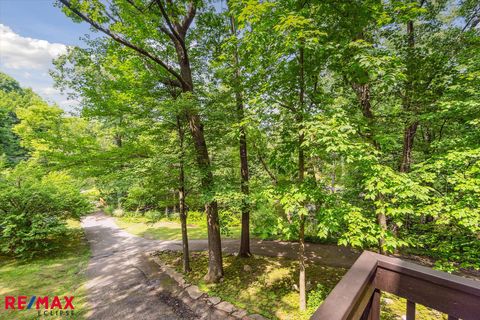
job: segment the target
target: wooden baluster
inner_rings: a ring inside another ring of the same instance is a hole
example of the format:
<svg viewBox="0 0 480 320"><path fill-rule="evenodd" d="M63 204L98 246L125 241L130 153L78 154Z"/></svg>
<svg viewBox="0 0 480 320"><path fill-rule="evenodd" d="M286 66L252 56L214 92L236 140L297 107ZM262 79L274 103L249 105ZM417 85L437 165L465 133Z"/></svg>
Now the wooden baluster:
<svg viewBox="0 0 480 320"><path fill-rule="evenodd" d="M415 320L415 309L416 307L414 302L407 300L407 310L406 319L409 320Z"/></svg>
<svg viewBox="0 0 480 320"><path fill-rule="evenodd" d="M370 312L369 315L368 320L379 320L380 318L380 305L381 291L377 289L376 288L372 296Z"/></svg>

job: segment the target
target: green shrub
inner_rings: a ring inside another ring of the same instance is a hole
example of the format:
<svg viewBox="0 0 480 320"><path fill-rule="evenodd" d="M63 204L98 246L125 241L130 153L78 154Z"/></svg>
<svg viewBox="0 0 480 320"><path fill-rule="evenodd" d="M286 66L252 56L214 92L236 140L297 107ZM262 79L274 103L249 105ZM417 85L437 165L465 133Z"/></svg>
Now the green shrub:
<svg viewBox="0 0 480 320"><path fill-rule="evenodd" d="M267 210L263 211L257 210L252 212L251 216L252 226L252 233L262 239L269 239L276 238L279 233L279 221L281 221L282 217L280 217L278 213L271 209L266 207Z"/></svg>
<svg viewBox="0 0 480 320"><path fill-rule="evenodd" d="M222 235L227 236L231 236L232 232L231 230L233 227L237 227L241 225L239 214L229 210L222 210L219 212L220 226L220 231Z"/></svg>
<svg viewBox="0 0 480 320"><path fill-rule="evenodd" d="M81 215L88 213L93 208L91 204L81 192L75 180L65 173L59 172L45 173L33 164L27 162L19 164L15 169L5 170L0 173L0 251L5 254L20 257L29 257L50 251L61 245L59 239L67 235L66 219L70 218L79 219Z"/></svg>
<svg viewBox="0 0 480 320"><path fill-rule="evenodd" d="M424 224L419 224L415 226L410 230L408 235L409 239L414 245L407 252L415 254L426 255L435 260L435 268L448 272L452 272L459 268L463 268L480 270L480 242L477 235L473 233L469 230L458 225L442 226L431 222Z"/></svg>
<svg viewBox="0 0 480 320"><path fill-rule="evenodd" d="M311 290L308 294L307 307L309 314L312 314L316 310L329 294L330 290L328 289L323 285L319 283L318 283L316 288Z"/></svg>
<svg viewBox="0 0 480 320"><path fill-rule="evenodd" d="M108 215L113 215L113 211L115 210L115 206L110 205L106 205L103 209L104 212Z"/></svg>
<svg viewBox="0 0 480 320"><path fill-rule="evenodd" d="M231 235L231 228L239 226L241 224L239 215L233 211L225 210L220 210L219 213L220 227L220 231L222 235L229 236ZM204 211L188 211L188 223L197 225L198 226L206 226L207 222L206 219L206 215Z"/></svg>
<svg viewBox="0 0 480 320"><path fill-rule="evenodd" d="M170 206L174 204L168 201L165 203L164 194L158 190L154 184L143 184L141 185L135 184L129 187L126 191L121 200L122 206L126 209L130 211L134 211L145 212L150 210L157 209L164 206Z"/></svg>
<svg viewBox="0 0 480 320"><path fill-rule="evenodd" d="M157 222L165 218L165 214L159 211L151 210L148 211L144 213L145 218L147 218L149 222Z"/></svg>
<svg viewBox="0 0 480 320"><path fill-rule="evenodd" d="M206 224L206 215L204 211L188 211L188 223L196 224L197 225L201 225Z"/></svg>

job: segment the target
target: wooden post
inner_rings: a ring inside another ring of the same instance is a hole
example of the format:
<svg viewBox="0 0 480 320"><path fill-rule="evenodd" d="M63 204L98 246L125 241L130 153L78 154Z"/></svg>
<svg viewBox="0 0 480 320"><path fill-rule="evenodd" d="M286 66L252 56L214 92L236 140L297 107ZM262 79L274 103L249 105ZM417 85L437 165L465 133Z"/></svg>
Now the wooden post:
<svg viewBox="0 0 480 320"><path fill-rule="evenodd" d="M380 305L381 291L377 289L376 288L374 292L373 292L370 310L368 320L379 320L380 318Z"/></svg>
<svg viewBox="0 0 480 320"><path fill-rule="evenodd" d="M408 320L415 320L415 307L416 309L415 303L409 300L407 300L406 318Z"/></svg>

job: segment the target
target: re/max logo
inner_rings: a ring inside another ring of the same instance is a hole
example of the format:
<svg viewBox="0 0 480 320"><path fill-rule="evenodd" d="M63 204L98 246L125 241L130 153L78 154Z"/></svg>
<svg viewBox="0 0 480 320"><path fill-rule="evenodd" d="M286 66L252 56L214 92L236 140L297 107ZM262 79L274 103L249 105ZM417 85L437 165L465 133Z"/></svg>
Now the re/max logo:
<svg viewBox="0 0 480 320"><path fill-rule="evenodd" d="M41 309L67 309L74 310L73 302L74 296L65 296L61 299L60 297L56 296L53 297L45 296L42 297L32 296L27 301L27 296L5 296L5 310L12 309L22 310L25 309L31 309L33 308L37 310Z"/></svg>

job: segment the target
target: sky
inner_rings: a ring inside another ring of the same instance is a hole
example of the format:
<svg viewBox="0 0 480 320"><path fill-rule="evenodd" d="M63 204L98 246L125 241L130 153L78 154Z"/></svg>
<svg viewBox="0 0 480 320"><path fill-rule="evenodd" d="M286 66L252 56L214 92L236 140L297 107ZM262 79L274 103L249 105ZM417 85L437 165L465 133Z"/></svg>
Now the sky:
<svg viewBox="0 0 480 320"><path fill-rule="evenodd" d="M78 101L69 101L66 96L53 87L53 81L48 73L49 69L53 69L52 60L61 54L66 52L68 46L82 46L85 34L93 35L86 23L75 23L63 14L60 8L54 6L54 0L0 0L0 70L16 79L22 86L31 88L45 99L51 103L56 103L65 110L71 111L78 105Z"/></svg>

